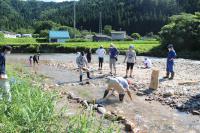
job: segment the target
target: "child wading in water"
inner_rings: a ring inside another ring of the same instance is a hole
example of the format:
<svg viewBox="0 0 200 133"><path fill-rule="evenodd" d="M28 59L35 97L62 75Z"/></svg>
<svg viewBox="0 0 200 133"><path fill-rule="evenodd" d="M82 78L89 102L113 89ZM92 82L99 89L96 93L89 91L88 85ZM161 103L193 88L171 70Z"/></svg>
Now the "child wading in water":
<svg viewBox="0 0 200 133"><path fill-rule="evenodd" d="M174 79L174 74L175 76L174 69L174 60L176 57L176 53L174 49L172 44L170 44L168 45L168 49L169 53L168 51L167 61L167 65L166 72L167 70L166 75L164 78L169 78L171 81L172 80ZM171 72L171 76L170 79L169 77L169 76Z"/></svg>
<svg viewBox="0 0 200 133"><path fill-rule="evenodd" d="M135 46L131 45L130 44L129 49L126 53L125 60L124 58L124 63L125 63L127 59L127 66L125 79L126 78L128 77L128 73L130 69L130 78L132 78L133 67L136 61L136 53L134 49L134 47Z"/></svg>
<svg viewBox="0 0 200 133"><path fill-rule="evenodd" d="M86 56L88 63L91 63L92 57L92 53L91 49L88 49L87 54L86 52Z"/></svg>
<svg viewBox="0 0 200 133"><path fill-rule="evenodd" d="M33 56L30 56L29 59L29 63L31 67L33 63Z"/></svg>

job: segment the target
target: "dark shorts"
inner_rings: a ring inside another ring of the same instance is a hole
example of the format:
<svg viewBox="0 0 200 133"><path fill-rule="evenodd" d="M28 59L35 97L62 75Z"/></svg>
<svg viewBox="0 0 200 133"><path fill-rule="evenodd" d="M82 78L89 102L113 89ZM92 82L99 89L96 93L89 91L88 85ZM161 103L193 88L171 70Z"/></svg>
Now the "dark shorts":
<svg viewBox="0 0 200 133"><path fill-rule="evenodd" d="M104 58L100 58L99 56L99 62L103 63L104 62Z"/></svg>
<svg viewBox="0 0 200 133"><path fill-rule="evenodd" d="M132 71L134 64L135 63L127 63L127 70L131 69Z"/></svg>
<svg viewBox="0 0 200 133"><path fill-rule="evenodd" d="M37 59L33 59L33 63L35 64L36 62L38 64L39 63Z"/></svg>

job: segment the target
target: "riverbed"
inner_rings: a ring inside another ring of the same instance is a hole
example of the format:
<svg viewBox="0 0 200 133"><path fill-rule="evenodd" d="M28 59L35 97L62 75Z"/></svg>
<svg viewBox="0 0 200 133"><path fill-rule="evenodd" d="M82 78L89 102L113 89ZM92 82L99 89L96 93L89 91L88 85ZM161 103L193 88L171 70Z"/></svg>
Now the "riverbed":
<svg viewBox="0 0 200 133"><path fill-rule="evenodd" d="M199 115L194 115L182 112L172 108L166 104L163 104L157 100L146 100L146 98L151 97L163 97L158 95L168 88L173 89L179 89L184 87L178 84L181 82L190 81L197 81L200 77L199 78L200 66L200 62L198 61L179 59L176 60L176 68L177 73L176 77L174 81L165 81L160 83L160 87L157 91L150 94L143 93L148 87L150 80L151 69L142 69L142 63L145 57L137 57L137 63L134 69L134 77L130 79L136 87L131 91L133 96L133 101L130 101L127 97L123 103L119 102L118 96L109 95L106 99L103 100L102 97L106 88L105 79L104 77L109 73L108 64L108 56L105 60L105 65L102 74L98 72L97 57L93 55L92 63L90 67L93 72L92 75L94 77L101 77L99 78L95 78L91 80L89 85L81 85L78 83L79 77L75 64L76 54L45 54L40 57L41 62L39 66L36 66L36 71L40 74L42 74L50 78L57 84L61 85L64 90L72 92L77 95L89 100L95 99L105 106L109 111L114 111L127 117L131 120L135 122L142 130L151 133L182 133L189 132L196 133L200 132L200 119ZM29 54L24 55L22 54L13 54L8 57L8 62L13 64L14 63L22 63L26 69L33 69L30 67L28 62ZM166 59L160 58L150 58L152 61L155 68L160 70L160 76L165 75L165 63ZM184 98L187 98L200 94L198 91L199 83L191 86L185 86L186 89L192 89L187 94L183 94ZM122 63L124 58L123 56L120 56L117 66L118 68L118 76L125 76L125 64ZM176 97L179 102L184 99ZM137 93L142 93L142 96L138 96ZM174 96L179 96L179 93Z"/></svg>

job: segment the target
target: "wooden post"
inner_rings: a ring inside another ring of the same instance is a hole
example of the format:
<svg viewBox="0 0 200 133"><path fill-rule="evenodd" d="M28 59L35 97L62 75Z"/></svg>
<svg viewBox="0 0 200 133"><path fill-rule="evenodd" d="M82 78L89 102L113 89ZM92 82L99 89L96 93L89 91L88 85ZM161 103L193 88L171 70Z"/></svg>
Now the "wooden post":
<svg viewBox="0 0 200 133"><path fill-rule="evenodd" d="M151 78L151 82L149 88L152 89L157 89L159 85L159 78L158 80L159 76L159 70L153 70L152 73Z"/></svg>

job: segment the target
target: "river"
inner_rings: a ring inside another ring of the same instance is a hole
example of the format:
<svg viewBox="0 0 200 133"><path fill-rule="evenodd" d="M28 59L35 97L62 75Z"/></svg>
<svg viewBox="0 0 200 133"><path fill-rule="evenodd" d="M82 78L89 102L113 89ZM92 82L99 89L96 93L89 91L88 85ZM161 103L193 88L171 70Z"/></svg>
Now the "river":
<svg viewBox="0 0 200 133"><path fill-rule="evenodd" d="M151 133L200 133L200 117L189 114L183 113L169 107L153 101L149 102L145 101L145 97L138 96L133 93L133 101L126 99L124 103L118 102L118 98L111 96L103 100L101 98L103 95L105 89L103 88L105 87L103 83L105 79L98 79L90 81L95 83L95 87L94 84L86 86L72 86L68 89L74 93L83 97L89 100L94 99L100 99L101 103L105 105L107 109L111 110L115 110L117 109L122 110L124 115L134 121L135 121L138 126L145 131ZM39 73L52 78L56 83L69 83L78 81L78 76L76 72L69 70L61 69L57 69L54 67L43 64L39 64L41 65L37 68ZM75 63L76 54L45 54L40 56L40 60L55 62ZM28 68L28 60L29 54L13 54L8 57L8 63L24 63L24 66ZM165 59L155 58L151 58L158 61L165 62ZM118 61L123 61L122 55L120 56ZM96 56L93 56L93 60L97 58ZM108 62L108 56L105 60ZM138 58L143 58L142 56ZM200 62L195 62L198 63Z"/></svg>

